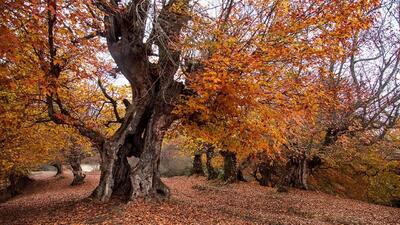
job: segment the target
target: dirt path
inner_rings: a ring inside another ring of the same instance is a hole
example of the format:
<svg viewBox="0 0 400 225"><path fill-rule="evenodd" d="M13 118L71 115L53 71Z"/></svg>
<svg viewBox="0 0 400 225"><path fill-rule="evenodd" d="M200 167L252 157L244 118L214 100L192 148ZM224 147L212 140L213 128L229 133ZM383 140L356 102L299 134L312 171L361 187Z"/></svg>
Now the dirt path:
<svg viewBox="0 0 400 225"><path fill-rule="evenodd" d="M68 186L72 178L68 173L64 178L54 178L52 173L43 173L35 176L35 183L21 195L7 202L0 205L0 224L269 224L273 225L286 224L400 224L400 209L370 204L307 191L293 190L289 193L276 193L275 189L262 187L252 183L242 183L225 186L218 183L208 182L204 178L182 177L168 178L164 180L173 192L170 200L161 203L153 202L138 202L126 204L116 201L105 204L94 202L86 198L97 184L99 174L89 174L84 185L76 187Z"/></svg>

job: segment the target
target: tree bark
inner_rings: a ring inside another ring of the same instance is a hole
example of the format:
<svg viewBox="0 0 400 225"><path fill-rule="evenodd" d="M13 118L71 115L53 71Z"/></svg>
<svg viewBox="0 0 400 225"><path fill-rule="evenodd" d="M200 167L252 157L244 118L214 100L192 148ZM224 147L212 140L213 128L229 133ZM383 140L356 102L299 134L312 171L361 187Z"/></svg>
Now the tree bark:
<svg viewBox="0 0 400 225"><path fill-rule="evenodd" d="M207 175L207 179L209 180L216 179L218 177L218 173L217 173L212 165L212 159L214 155L214 150L212 146L211 145L207 145L206 148L206 161Z"/></svg>
<svg viewBox="0 0 400 225"><path fill-rule="evenodd" d="M194 155L193 164L191 172L191 176L192 175L204 176L205 175L203 169L201 158L201 154L200 152L196 152Z"/></svg>
<svg viewBox="0 0 400 225"><path fill-rule="evenodd" d="M237 165L236 154L232 152L228 151L222 151L219 153L223 156L224 160L224 167L223 165L224 173L223 180L230 183L232 182L236 182L237 180Z"/></svg>
<svg viewBox="0 0 400 225"><path fill-rule="evenodd" d="M131 170L131 176L130 176L132 187L131 199L134 199L138 197L169 197L170 193L169 188L161 181L160 177L159 168L162 140L165 132L172 122L171 118L169 118L168 113L163 110L155 109L148 123L145 136L143 152L141 153L138 164Z"/></svg>
<svg viewBox="0 0 400 225"><path fill-rule="evenodd" d="M253 164L255 163L255 159L254 155L250 154L245 158L245 159L241 161L238 167L237 178L239 181L243 181L246 182L245 175L244 177L243 171L249 167L253 162ZM256 173L257 172L254 172L254 176ZM257 178L255 175L254 177L257 179Z"/></svg>
<svg viewBox="0 0 400 225"><path fill-rule="evenodd" d="M72 186L79 185L84 183L84 180L86 176L86 174L84 174L80 166L80 165L75 164L74 167L71 163L71 167L73 168L72 173L73 171L73 176L74 176L73 180L71 184Z"/></svg>

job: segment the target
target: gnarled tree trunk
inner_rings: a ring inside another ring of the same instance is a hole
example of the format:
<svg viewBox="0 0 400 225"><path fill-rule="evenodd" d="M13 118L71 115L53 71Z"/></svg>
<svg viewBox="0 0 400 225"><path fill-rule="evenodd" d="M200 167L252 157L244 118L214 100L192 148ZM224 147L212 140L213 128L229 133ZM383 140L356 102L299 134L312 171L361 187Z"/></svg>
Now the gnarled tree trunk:
<svg viewBox="0 0 400 225"><path fill-rule="evenodd" d="M232 152L228 151L222 151L219 153L223 156L224 160L224 167L223 165L224 173L223 180L227 182L236 182L237 180L237 165L236 154Z"/></svg>
<svg viewBox="0 0 400 225"><path fill-rule="evenodd" d="M308 189L308 185L307 181L309 173L309 170L307 162L307 158L305 153L301 153L303 154L294 155L290 156L286 164L286 174L284 180L285 184L288 186L304 189Z"/></svg>
<svg viewBox="0 0 400 225"><path fill-rule="evenodd" d="M187 12L189 5L189 0L178 1L171 0L162 5L160 10L153 10L152 2L148 0L125 1L122 5L120 1L101 1L93 0L93 4L104 13L104 30L96 32L106 38L108 49L117 66L117 70L129 81L132 91L132 99L124 101L126 112L123 117L118 116L117 101L110 101L111 96L105 94L104 87L101 87L103 93L114 107L115 121L109 121L122 124L112 137L107 138L96 128L74 117L74 113L63 104L55 88L46 95L46 101L48 114L51 120L58 124L67 124L73 126L83 135L91 139L98 149L101 157L101 174L99 184L93 192L92 197L105 202L113 195L121 195L127 199L134 199L138 197L169 196L169 190L162 182L158 171L162 141L164 134L174 119L172 111L185 85L175 80L175 76L181 63L181 53L179 45L182 29L187 23L189 19ZM47 2L48 42L50 63L46 72L46 80L52 87L56 87L61 71L60 65L56 62L57 48L54 42L54 32L57 21L57 1L52 0ZM152 26L148 26L148 21L152 21ZM157 59L152 58L153 55L157 55Z"/></svg>
<svg viewBox="0 0 400 225"><path fill-rule="evenodd" d="M206 161L207 175L207 179L209 180L216 179L218 177L218 173L215 170L212 164L212 160L214 155L214 150L212 146L212 145L207 144L206 149Z"/></svg>
<svg viewBox="0 0 400 225"><path fill-rule="evenodd" d="M141 197L149 198L156 197L169 197L169 190L163 183L160 178L159 170L158 170L160 158L162 140L165 132L173 120L171 113L172 107L161 103L152 102L142 109L139 107L135 107L135 112L131 112L133 117L126 117L131 120L128 126L135 127L135 129L120 129L117 133L115 139L107 140L103 145L100 151L101 159L101 174L99 186L93 192L92 196L100 200L105 201L109 199L112 194L131 200Z"/></svg>
<svg viewBox="0 0 400 225"><path fill-rule="evenodd" d="M193 164L191 172L191 176L192 175L204 176L205 175L203 170L201 156L202 154L199 152L195 152L193 160Z"/></svg>

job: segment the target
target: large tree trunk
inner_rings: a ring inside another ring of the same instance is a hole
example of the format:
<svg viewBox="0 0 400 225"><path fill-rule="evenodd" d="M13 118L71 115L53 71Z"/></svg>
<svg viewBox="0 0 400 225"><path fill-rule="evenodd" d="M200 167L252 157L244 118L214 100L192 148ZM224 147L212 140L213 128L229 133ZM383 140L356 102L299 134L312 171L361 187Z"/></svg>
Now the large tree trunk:
<svg viewBox="0 0 400 225"><path fill-rule="evenodd" d="M247 181L244 177L242 170L239 168L238 167L237 176L237 180L240 181L246 182Z"/></svg>
<svg viewBox="0 0 400 225"><path fill-rule="evenodd" d="M192 170L191 171L191 175L205 176L203 169L201 158L201 154L202 155L200 152L196 152L194 155L193 162Z"/></svg>
<svg viewBox="0 0 400 225"><path fill-rule="evenodd" d="M309 173L309 169L308 167L306 154L302 153L304 154L293 155L289 157L289 159L286 164L286 175L284 178L285 185L298 188L304 189L308 189L308 185L307 181Z"/></svg>
<svg viewBox="0 0 400 225"><path fill-rule="evenodd" d="M169 196L169 189L162 183L158 170L162 140L165 132L173 121L172 111L183 89L184 84L176 81L175 76L181 65L181 56L180 45L182 30L190 18L186 12L189 8L189 0L180 1L172 0L162 5L161 9L153 11L152 2L147 0L127 1L122 4L117 1L92 1L95 6L104 13L104 30L99 33L106 38L108 49L117 66L117 71L123 74L130 84L132 92L132 102L124 101L126 112L124 116L120 118L117 107L117 100L110 101L111 96L105 94L104 87L101 87L103 93L114 107L115 120L108 122L121 123L120 127L112 137L107 138L91 124L87 124L74 116L58 97L56 88L46 95L46 101L48 114L51 120L58 124L68 124L75 127L83 135L91 139L98 149L101 157L101 174L98 187L93 191L92 197L105 202L113 195L121 195L125 198L132 199L139 197ZM54 43L54 31L57 20L56 7L58 2L53 0L47 2L48 12L48 40L50 64L45 81L55 87L61 72L60 65L54 62L57 55L57 49ZM149 17L154 23L149 28L148 24ZM156 54L156 59L150 57Z"/></svg>
<svg viewBox="0 0 400 225"><path fill-rule="evenodd" d="M218 176L218 174L214 168L212 164L212 160L214 155L214 150L212 146L211 145L207 145L206 148L206 161L207 175L207 179L209 180L216 179Z"/></svg>
<svg viewBox="0 0 400 225"><path fill-rule="evenodd" d="M74 176L73 180L71 184L72 186L77 185L83 184L86 176L86 174L84 174L80 166L80 164L75 164L73 165L71 164L73 175Z"/></svg>
<svg viewBox="0 0 400 225"><path fill-rule="evenodd" d="M144 110L140 111L137 107L129 125L136 129L121 129L116 133L122 135L116 141L108 140L104 143L100 151L101 159L101 175L99 184L91 196L102 201L107 201L112 195L124 197L124 199L131 200L141 197L147 198L160 197L169 197L169 190L163 183L160 178L159 170L158 170L160 158L162 140L165 132L172 121L171 111L172 107L156 103L155 102Z"/></svg>
<svg viewBox="0 0 400 225"><path fill-rule="evenodd" d="M165 132L172 121L171 120L164 110L155 109L149 121L146 129L146 133L143 151L140 156L138 164L131 170L131 174L130 176L132 187L131 199L138 197L153 197L157 196L164 197L169 197L170 193L169 188L161 181L160 177L159 168L162 140Z"/></svg>
<svg viewBox="0 0 400 225"><path fill-rule="evenodd" d="M223 165L224 173L223 180L227 182L236 182L237 180L237 165L236 154L232 152L228 151L222 151L220 152L224 159L224 167Z"/></svg>

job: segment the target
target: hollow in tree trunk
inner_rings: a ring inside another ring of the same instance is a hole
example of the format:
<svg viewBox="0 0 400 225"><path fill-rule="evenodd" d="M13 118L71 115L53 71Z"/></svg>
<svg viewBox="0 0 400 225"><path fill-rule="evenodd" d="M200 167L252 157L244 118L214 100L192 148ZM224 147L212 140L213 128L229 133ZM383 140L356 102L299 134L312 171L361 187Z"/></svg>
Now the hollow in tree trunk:
<svg viewBox="0 0 400 225"><path fill-rule="evenodd" d="M237 165L236 154L232 152L228 151L222 151L219 153L223 156L224 160L224 164L223 167L224 173L223 180L227 182L236 182L237 180Z"/></svg>
<svg viewBox="0 0 400 225"><path fill-rule="evenodd" d="M108 200L112 195L121 196L126 199L131 200L142 197L147 198L162 198L169 197L170 193L168 187L160 180L159 166L162 140L165 132L173 120L173 116L171 115L172 107L161 102L151 101L151 104L138 104L131 113L133 115L126 117L131 120L127 125L135 129L120 129L117 133L117 138L108 140L104 143L100 151L101 161L101 175L99 184L92 194L93 197L102 201ZM146 107L141 107L138 105L146 105Z"/></svg>
<svg viewBox="0 0 400 225"><path fill-rule="evenodd" d="M193 162L192 170L191 171L191 175L205 176L203 175L205 175L203 170L201 156L202 154L200 152L196 152L194 155Z"/></svg>

